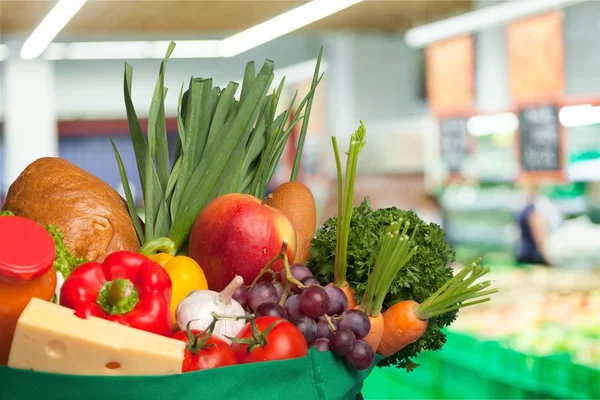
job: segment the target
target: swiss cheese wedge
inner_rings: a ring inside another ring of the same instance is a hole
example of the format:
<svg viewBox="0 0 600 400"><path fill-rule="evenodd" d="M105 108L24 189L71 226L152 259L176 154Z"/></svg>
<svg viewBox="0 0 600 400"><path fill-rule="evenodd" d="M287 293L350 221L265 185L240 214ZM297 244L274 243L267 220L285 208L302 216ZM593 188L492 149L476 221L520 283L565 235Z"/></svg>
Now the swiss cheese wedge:
<svg viewBox="0 0 600 400"><path fill-rule="evenodd" d="M75 311L34 297L28 304L18 321L8 361L8 367L46 372L82 375L161 375L181 373L185 344L180 341L129 327L94 317L82 319L74 315Z"/></svg>

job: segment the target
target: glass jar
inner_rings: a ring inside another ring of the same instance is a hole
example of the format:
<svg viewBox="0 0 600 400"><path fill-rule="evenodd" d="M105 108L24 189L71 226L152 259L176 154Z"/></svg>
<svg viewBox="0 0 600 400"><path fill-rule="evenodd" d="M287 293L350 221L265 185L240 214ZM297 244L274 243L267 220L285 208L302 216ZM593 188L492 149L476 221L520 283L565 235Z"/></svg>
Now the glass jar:
<svg viewBox="0 0 600 400"><path fill-rule="evenodd" d="M6 366L17 322L22 312L33 297L48 301L52 300L56 287L56 272L52 265L55 258L55 244L49 233L41 226L32 220L15 216L0 217L0 364Z"/></svg>

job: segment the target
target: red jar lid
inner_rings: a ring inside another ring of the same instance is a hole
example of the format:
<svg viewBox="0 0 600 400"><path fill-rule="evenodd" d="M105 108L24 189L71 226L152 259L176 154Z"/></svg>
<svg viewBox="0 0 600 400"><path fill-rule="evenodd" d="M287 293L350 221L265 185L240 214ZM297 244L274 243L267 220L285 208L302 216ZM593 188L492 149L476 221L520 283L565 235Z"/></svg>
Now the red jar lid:
<svg viewBox="0 0 600 400"><path fill-rule="evenodd" d="M41 225L30 219L14 216L2 216L0 220L0 281L26 281L34 279L46 273L53 264L55 257L55 245L51 236Z"/></svg>

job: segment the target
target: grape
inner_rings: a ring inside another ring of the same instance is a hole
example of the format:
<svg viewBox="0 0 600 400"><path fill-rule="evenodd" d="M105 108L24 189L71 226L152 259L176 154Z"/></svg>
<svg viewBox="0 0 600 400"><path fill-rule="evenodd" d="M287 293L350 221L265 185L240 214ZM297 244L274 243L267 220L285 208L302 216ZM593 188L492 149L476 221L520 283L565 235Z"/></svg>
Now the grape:
<svg viewBox="0 0 600 400"><path fill-rule="evenodd" d="M307 344L312 342L315 339L317 331L317 327L314 320L304 315L301 315L293 320L293 324L298 328L305 338Z"/></svg>
<svg viewBox="0 0 600 400"><path fill-rule="evenodd" d="M277 292L275 287L271 283L267 282L259 282L248 291L248 304L250 308L254 311L261 304L265 302L277 302Z"/></svg>
<svg viewBox="0 0 600 400"><path fill-rule="evenodd" d="M357 370L363 370L369 368L373 363L375 354L373 350L369 344L361 340L357 340L353 348L349 353L345 355L345 359L348 364Z"/></svg>
<svg viewBox="0 0 600 400"><path fill-rule="evenodd" d="M320 286L320 282L315 278L313 277L307 277L302 280L301 281L302 284L307 287L313 285Z"/></svg>
<svg viewBox="0 0 600 400"><path fill-rule="evenodd" d="M293 277L297 279L297 280L301 280L307 277L313 276L312 275L312 273L309 268L304 265L300 264L292 264L290 267L291 272Z"/></svg>
<svg viewBox="0 0 600 400"><path fill-rule="evenodd" d="M308 286L300 295L300 309L302 313L312 318L318 318L325 314L329 305L329 298L324 289L319 286Z"/></svg>
<svg viewBox="0 0 600 400"><path fill-rule="evenodd" d="M284 290L284 286L283 285L281 282L274 282L273 285L275 287L277 294L277 300L280 300L282 296Z"/></svg>
<svg viewBox="0 0 600 400"><path fill-rule="evenodd" d="M355 335L357 339L361 339L365 337L369 332L371 327L370 321L366 314L358 310L348 310L343 313L338 326L350 329Z"/></svg>
<svg viewBox="0 0 600 400"><path fill-rule="evenodd" d="M286 301L284 305L284 308L288 315L288 319L292 320L300 315L300 296L298 295L291 295Z"/></svg>
<svg viewBox="0 0 600 400"><path fill-rule="evenodd" d="M352 351L355 344L356 340L354 333L350 330L340 326L332 336L330 343L330 347L332 351L339 355L344 356Z"/></svg>
<svg viewBox="0 0 600 400"><path fill-rule="evenodd" d="M329 351L329 347L330 343L329 339L323 338L317 338L311 343L309 347L314 347L318 350L316 351L322 352Z"/></svg>
<svg viewBox="0 0 600 400"><path fill-rule="evenodd" d="M326 314L331 316L336 315L342 315L343 312L347 310L348 306L348 300L346 296L343 291L339 288L334 286L326 286L325 290L329 297L330 301L328 309Z"/></svg>
<svg viewBox="0 0 600 400"><path fill-rule="evenodd" d="M287 319L287 314L283 307L281 307L278 303L272 302L264 302L257 307L255 311L255 317L268 316L272 316Z"/></svg>
<svg viewBox="0 0 600 400"><path fill-rule="evenodd" d="M244 285L242 285L234 292L232 298L236 301L245 309L248 303L247 299L248 291L247 287Z"/></svg>
<svg viewBox="0 0 600 400"><path fill-rule="evenodd" d="M297 280L301 282L304 278L312 277L312 273L306 266L298 264L295 264L291 266L290 271L292 276ZM292 291L296 293L300 293L301 289L296 286L297 285L292 284L291 287Z"/></svg>
<svg viewBox="0 0 600 400"><path fill-rule="evenodd" d="M324 318L319 318L316 324L317 328L317 332L316 337L319 338L323 338L330 339L333 333L331 328L328 323Z"/></svg>

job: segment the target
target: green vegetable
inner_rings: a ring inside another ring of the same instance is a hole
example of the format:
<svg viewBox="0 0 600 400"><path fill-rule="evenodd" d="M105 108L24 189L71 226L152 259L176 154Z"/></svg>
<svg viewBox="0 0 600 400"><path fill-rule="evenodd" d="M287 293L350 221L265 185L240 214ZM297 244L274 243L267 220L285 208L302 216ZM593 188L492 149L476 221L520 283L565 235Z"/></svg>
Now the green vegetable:
<svg viewBox="0 0 600 400"><path fill-rule="evenodd" d="M360 152L367 142L365 141L366 129L362 121L360 121L360 125L356 132L351 136L350 145L347 155L346 173L344 183L342 180L342 172L338 146L336 137L332 137L332 141L336 164L338 191L338 210L337 233L335 257L334 278L335 286L342 287L347 285L346 277L347 273L347 254L350 223L353 209L354 191L354 187L358 157Z"/></svg>
<svg viewBox="0 0 600 400"><path fill-rule="evenodd" d="M84 258L76 257L70 252L67 249L63 240L64 236L57 226L53 225L48 225L46 228L52 237L55 243L56 257L53 265L57 272L60 272L62 276L66 279L76 267L88 261Z"/></svg>
<svg viewBox="0 0 600 400"><path fill-rule="evenodd" d="M88 261L84 258L75 257L66 247L63 240L64 238L63 234L56 225L48 225L45 229L48 231L54 241L55 245L56 256L53 265L56 271L61 273L62 276L66 279L76 267ZM14 214L8 210L0 211L0 216L13 216Z"/></svg>
<svg viewBox="0 0 600 400"><path fill-rule="evenodd" d="M406 235L410 236L418 225L418 232L414 235L413 244L419 247L412 258L395 277L384 301L384 308L392 305L399 301L410 299L420 303L424 301L433 294L453 276L452 269L446 265L455 260L454 250L444 239L444 231L437 225L432 223L428 224L422 221L414 212L401 210L395 207L375 210L371 208L368 197L353 212L350 225L350 234L348 244L348 267L347 281L355 291L356 298L360 299L365 291L370 270L374 264L382 234L390 225L392 221L402 220L411 224ZM419 340L392 356L381 361L380 366L394 365L410 370L417 366L410 359L423 350L439 350L447 340L441 329L454 321L458 312L454 310L430 319L426 332ZM308 262L309 267L321 282L328 282L333 279L336 242L337 218L331 218L318 230L312 242L311 253L312 257Z"/></svg>
<svg viewBox="0 0 600 400"><path fill-rule="evenodd" d="M279 100L282 94L285 80L281 81L276 90L269 94L274 74L274 63L267 59L257 75L253 61L247 64L239 98L235 98L239 84L231 82L223 89L213 85L213 79L191 78L187 91L180 90L177 114L179 139L175 151L173 165L169 165L164 102L167 92L164 82L167 62L176 44L171 42L160 68L149 111L147 138L143 134L132 100L132 80L133 68L125 63L124 93L130 133L143 192L145 224L140 224L124 166L116 146L112 143L124 188L129 211L142 244L164 236L172 239L179 254L185 247L194 221L205 205L218 196L229 193L247 193L262 198L280 159L291 131L300 120L304 120L291 180L296 176L315 90L322 76L319 72L322 50L319 54L310 91L298 106L294 106L296 95L283 111L277 114Z"/></svg>
<svg viewBox="0 0 600 400"><path fill-rule="evenodd" d="M398 273L410 260L414 255L419 246L412 246L414 237L418 230L413 228L411 238L407 234L410 224L407 222L403 224L401 219L400 221L392 223L382 236L379 244L379 248L372 272L369 275L368 280L360 306L368 316L375 317L381 313L384 301L389 289Z"/></svg>

